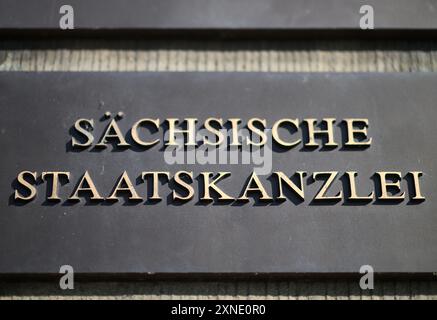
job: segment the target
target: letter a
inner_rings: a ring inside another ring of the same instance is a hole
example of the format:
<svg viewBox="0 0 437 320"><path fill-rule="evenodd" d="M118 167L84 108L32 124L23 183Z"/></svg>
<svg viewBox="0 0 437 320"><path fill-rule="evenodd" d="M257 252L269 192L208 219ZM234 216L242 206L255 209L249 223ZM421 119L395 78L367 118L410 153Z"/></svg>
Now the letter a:
<svg viewBox="0 0 437 320"><path fill-rule="evenodd" d="M72 6L70 5L62 5L60 8L59 13L62 14L62 15L59 21L59 25L62 30L73 29L74 29L74 10Z"/></svg>
<svg viewBox="0 0 437 320"><path fill-rule="evenodd" d="M360 28L364 30L367 29L374 29L374 10L372 6L368 5L362 5L360 9L360 14L363 14L360 19Z"/></svg>

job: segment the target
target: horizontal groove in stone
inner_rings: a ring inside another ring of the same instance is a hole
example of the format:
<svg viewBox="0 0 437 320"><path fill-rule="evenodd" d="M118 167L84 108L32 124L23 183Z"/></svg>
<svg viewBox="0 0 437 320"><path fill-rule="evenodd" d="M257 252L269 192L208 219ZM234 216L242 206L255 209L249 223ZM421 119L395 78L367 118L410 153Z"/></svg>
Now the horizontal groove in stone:
<svg viewBox="0 0 437 320"><path fill-rule="evenodd" d="M206 42L202 45L196 42L165 42L125 41L119 42L97 41L93 44L88 40L72 41L61 41L58 46L52 40L40 43L30 42L26 43L6 42L0 46L0 70L5 71L179 71L214 71L231 72L236 71L281 72L437 72L437 42L404 42L394 41L385 43L380 41L362 42L339 41L331 43L320 41L292 42Z"/></svg>
<svg viewBox="0 0 437 320"><path fill-rule="evenodd" d="M306 300L343 300L347 299L358 300L388 300L437 299L437 281L398 280L375 282L375 290L361 290L357 282L345 280L315 281L296 281L230 281L182 282L172 281L128 282L94 282L76 283L74 291L61 291L56 283L40 282L24 282L20 283L10 282L0 283L0 299L56 299L62 298L72 299L157 299L161 300L186 299L248 299L252 300L261 299Z"/></svg>

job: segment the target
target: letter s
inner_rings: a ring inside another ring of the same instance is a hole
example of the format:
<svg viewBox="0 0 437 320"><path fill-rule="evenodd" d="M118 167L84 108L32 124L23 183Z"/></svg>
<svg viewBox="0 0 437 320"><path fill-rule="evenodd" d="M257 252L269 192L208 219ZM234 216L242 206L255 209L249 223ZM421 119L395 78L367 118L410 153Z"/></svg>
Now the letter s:
<svg viewBox="0 0 437 320"><path fill-rule="evenodd" d="M37 176L37 172L23 171L17 176L17 180L19 185L15 190L14 195L14 199L16 200L29 201L35 198L35 197L37 193L36 189L33 184L35 184ZM19 186L26 188L28 190L29 194L28 196L25 196L18 191ZM33 177L33 181L34 181L32 184L27 181L26 180L24 176L29 175Z"/></svg>
<svg viewBox="0 0 437 320"><path fill-rule="evenodd" d="M93 119L83 119L83 118L77 120L74 125L74 130L78 133L83 137L87 139L84 143L79 142L76 138L72 136L72 141L71 139L72 147L87 147L91 145L94 140L94 136L92 134L88 129L92 130L93 128L94 123Z"/></svg>

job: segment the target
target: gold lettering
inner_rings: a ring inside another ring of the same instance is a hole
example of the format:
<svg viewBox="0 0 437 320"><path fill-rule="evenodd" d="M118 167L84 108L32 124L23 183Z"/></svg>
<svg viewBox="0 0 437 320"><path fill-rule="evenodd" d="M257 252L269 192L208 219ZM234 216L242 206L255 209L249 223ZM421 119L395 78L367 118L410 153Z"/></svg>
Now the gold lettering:
<svg viewBox="0 0 437 320"><path fill-rule="evenodd" d="M355 138L355 134L362 134L366 139L367 137L368 119L355 119L349 118L351 119L344 119L347 125L347 132L348 136L347 141L345 144L347 146L367 146L371 145L372 139L372 138L369 139L365 141L356 141ZM362 124L364 125L362 129L359 129L354 126L357 124Z"/></svg>
<svg viewBox="0 0 437 320"><path fill-rule="evenodd" d="M300 188L296 186L293 181L282 172L272 172L277 176L279 188L279 196L276 198L279 199L285 200L286 198L283 193L282 182L283 181L298 195L301 200L305 200L304 192L304 188L303 177L305 173L306 172L300 171L295 172L299 175L300 179Z"/></svg>
<svg viewBox="0 0 437 320"><path fill-rule="evenodd" d="M397 189L399 193L401 190L400 182L401 176L401 172L377 172L375 173L379 176L381 191L381 196L377 199L386 200L401 200L405 198L405 192L404 192L400 195L396 196L388 194L388 187L392 187ZM399 180L396 182L387 182L387 176L393 176L397 178Z"/></svg>
<svg viewBox="0 0 437 320"><path fill-rule="evenodd" d="M90 192L91 194L90 200L104 200L104 198L100 196L94 184L94 183L89 174L87 170L85 172L76 188L73 193L70 197L69 200L80 200L79 196L79 192Z"/></svg>
<svg viewBox="0 0 437 320"><path fill-rule="evenodd" d="M37 191L33 184L37 183L36 182L37 176L37 172L25 171L23 171L19 173L17 177L17 181L19 185L25 188L29 191L29 195L25 196L22 194L16 189L14 193L14 199L16 200L29 201L34 199L37 194ZM33 183L29 183L25 178L25 175L31 176L33 179Z"/></svg>
<svg viewBox="0 0 437 320"><path fill-rule="evenodd" d="M410 199L415 200L425 200L425 198L421 193L420 185L419 181L419 177L422 176L423 172L417 171L412 171L407 173L412 176L413 180L414 192L414 196Z"/></svg>
<svg viewBox="0 0 437 320"><path fill-rule="evenodd" d="M231 173L229 172L218 172L218 176L212 181L209 181L210 176L214 174L211 172L201 172L203 173L199 173L203 176L203 183L204 189L203 196L199 198L201 199L199 200L207 200L209 201L214 199L210 196L210 188L214 190L220 196L218 199L219 201L234 200L236 200L235 199L231 197L224 192L219 188L216 185L217 182L226 177L231 175Z"/></svg>
<svg viewBox="0 0 437 320"><path fill-rule="evenodd" d="M328 175L329 176L324 185L323 184L320 190L315 197L314 200L339 200L342 198L343 194L342 190L335 196L326 196L326 194L328 190L332 184L338 173L337 171L328 171L324 172L314 172L313 175L313 179L316 180L318 176L324 176Z"/></svg>
<svg viewBox="0 0 437 320"><path fill-rule="evenodd" d="M154 141L150 142L145 142L141 140L138 134L138 130L139 126L141 126L147 123L152 123L158 131L159 129L159 119L153 119L143 118L138 121L132 126L131 131L131 135L133 140L138 144L142 146L149 147L154 145L158 143L160 139L155 139Z"/></svg>
<svg viewBox="0 0 437 320"><path fill-rule="evenodd" d="M338 146L338 144L334 142L334 133L333 124L337 121L333 118L323 118L321 122L326 124L326 129L322 130L323 129L317 130L315 129L317 121L316 119L309 118L307 119L302 120L307 123L309 140L305 145L305 146L310 147L316 147L320 145L315 142L315 135L327 135L328 139L328 142L324 145L326 146L333 147Z"/></svg>
<svg viewBox="0 0 437 320"><path fill-rule="evenodd" d="M248 192L256 192L261 194L260 200L272 200L272 197L269 196L266 191L255 172L253 172L246 186L245 190L240 198L237 199L242 200L249 200L247 196ZM253 182L254 182L256 186L255 187L251 187Z"/></svg>
<svg viewBox="0 0 437 320"><path fill-rule="evenodd" d="M253 118L248 121L248 129L259 136L261 141L259 142L253 142L248 136L247 139L247 144L249 145L262 146L267 142L267 136L264 131L264 128L265 130L267 124L265 119ZM263 128L262 130L257 128L254 123L262 124Z"/></svg>
<svg viewBox="0 0 437 320"><path fill-rule="evenodd" d="M170 172L142 172L141 177L144 181L147 175L148 176L152 176L152 186L153 190L152 191L152 196L148 199L153 200L162 200L162 199L159 195L159 176L165 176L168 180L170 176Z"/></svg>
<svg viewBox="0 0 437 320"><path fill-rule="evenodd" d="M355 178L357 174L357 172L353 171L349 171L345 173L347 174L349 181L350 191L350 195L349 199L352 200L357 200L361 201L366 200L372 200L374 197L374 192L372 191L369 196L359 196L357 195L356 184L356 180Z"/></svg>
<svg viewBox="0 0 437 320"><path fill-rule="evenodd" d="M169 139L167 143L165 144L168 146L178 146L175 136L176 133L182 133L182 134L186 133L188 137L188 142L183 145L187 146L196 146L195 135L195 125L198 119L194 118L186 118L185 120L187 124L187 128L186 130L180 129L176 129L176 125L179 121L178 119L174 118L169 118L167 119L166 119L169 125Z"/></svg>
<svg viewBox="0 0 437 320"><path fill-rule="evenodd" d="M272 135L275 141L282 146L287 147L291 147L295 146L301 142L301 138L293 142L286 142L279 137L279 133L278 130L281 126L283 124L288 123L292 125L296 130L296 132L299 128L299 123L298 119L282 119L274 123L272 130Z"/></svg>
<svg viewBox="0 0 437 320"><path fill-rule="evenodd" d="M203 143L209 145L216 146L222 144L224 137L223 132L220 131L211 126L211 122L215 122L219 124L221 129L223 124L223 120L220 118L207 118L204 125L206 129L212 133L217 137L217 141L216 142L212 142L206 137L203 138Z"/></svg>
<svg viewBox="0 0 437 320"><path fill-rule="evenodd" d="M42 172L42 176L41 176L44 181L47 181L45 176L51 176L52 178L51 188L52 190L51 194L47 199L47 200L60 201L61 199L58 194L59 179L60 175L66 177L67 181L68 182L69 182L70 176L70 172Z"/></svg>
<svg viewBox="0 0 437 320"><path fill-rule="evenodd" d="M126 171L124 171L122 175L120 177L112 193L107 199L109 200L113 200L118 201L118 197L117 196L119 192L126 192L130 194L128 199L131 200L138 201L143 200L137 193Z"/></svg>
<svg viewBox="0 0 437 320"><path fill-rule="evenodd" d="M239 140L239 135L238 124L241 123L241 119L237 118L231 118L227 120L231 123L232 140L230 146L240 146L241 144Z"/></svg>
<svg viewBox="0 0 437 320"><path fill-rule="evenodd" d="M194 182L193 181L193 172L182 171L178 171L175 175L174 179L177 185L185 189L188 194L186 196L182 196L179 194L174 190L173 191L173 200L181 200L186 201L191 200L194 196L194 188L189 184L182 180L181 175L187 175L190 179L190 183Z"/></svg>
<svg viewBox="0 0 437 320"><path fill-rule="evenodd" d="M97 147L106 148L108 143L107 139L113 139L118 141L117 144L118 147L126 147L130 145L126 142L126 141L115 119L112 119L110 123L108 125L98 144L96 144Z"/></svg>
<svg viewBox="0 0 437 320"><path fill-rule="evenodd" d="M79 119L75 122L74 127L74 129L79 133L86 138L86 142L82 143L81 143L74 137L72 137L71 143L73 148L74 147L87 147L91 145L94 140L94 137L91 132L89 132L85 127L81 126L84 125L88 126L92 131L94 123L93 119Z"/></svg>

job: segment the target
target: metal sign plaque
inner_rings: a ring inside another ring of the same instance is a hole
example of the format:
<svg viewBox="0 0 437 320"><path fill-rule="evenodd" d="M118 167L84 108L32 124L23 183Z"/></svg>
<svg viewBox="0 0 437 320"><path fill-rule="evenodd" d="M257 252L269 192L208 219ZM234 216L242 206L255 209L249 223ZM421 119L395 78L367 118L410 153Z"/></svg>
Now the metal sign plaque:
<svg viewBox="0 0 437 320"><path fill-rule="evenodd" d="M411 31L422 31L414 35L424 35L426 31L435 31L437 27L435 16L437 0L257 0L215 0L211 1L199 0L132 0L128 2L121 0L95 0L91 1L73 0L69 1L51 0L28 1L24 0L0 0L0 31L4 33L10 32L21 33L33 31L56 32L66 31L63 35L87 32L92 33L122 31L158 34L180 32L185 35L190 31L207 32L222 31L230 33L240 31L248 33L252 31L274 31L289 35L312 30L314 34L328 31L344 36L346 31L360 31L360 35L371 35L385 30L399 35Z"/></svg>
<svg viewBox="0 0 437 320"><path fill-rule="evenodd" d="M57 273L62 265L72 266L75 272L93 274L184 273L357 273L362 265L369 265L379 273L426 273L437 271L437 199L435 122L437 117L437 76L433 74L288 74L263 73L0 73L0 151L0 274L30 273L35 274Z"/></svg>

